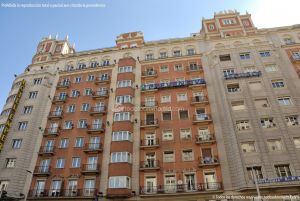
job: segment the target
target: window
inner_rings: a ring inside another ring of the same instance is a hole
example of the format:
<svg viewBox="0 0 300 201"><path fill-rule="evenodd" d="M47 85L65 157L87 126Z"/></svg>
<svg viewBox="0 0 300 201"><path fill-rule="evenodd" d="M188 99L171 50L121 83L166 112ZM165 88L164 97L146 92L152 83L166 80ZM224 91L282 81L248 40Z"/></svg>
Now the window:
<svg viewBox="0 0 300 201"><path fill-rule="evenodd" d="M95 68L99 66L99 63L96 61L92 61L91 64L91 68Z"/></svg>
<svg viewBox="0 0 300 201"><path fill-rule="evenodd" d="M131 154L128 152L115 152L111 153L111 163L127 162L130 162L131 160Z"/></svg>
<svg viewBox="0 0 300 201"><path fill-rule="evenodd" d="M162 120L172 120L171 113L171 111L166 111L168 112L162 112Z"/></svg>
<svg viewBox="0 0 300 201"><path fill-rule="evenodd" d="M272 80L272 87L275 88L281 88L285 87L284 82L284 81L280 79L281 80Z"/></svg>
<svg viewBox="0 0 300 201"><path fill-rule="evenodd" d="M81 163L81 158L79 157L73 157L72 160L72 168L79 168Z"/></svg>
<svg viewBox="0 0 300 201"><path fill-rule="evenodd" d="M83 147L84 142L84 138L82 137L77 137L75 140L75 147L79 148L77 147Z"/></svg>
<svg viewBox="0 0 300 201"><path fill-rule="evenodd" d="M160 58L167 58L168 56L167 57L167 52L160 52Z"/></svg>
<svg viewBox="0 0 300 201"><path fill-rule="evenodd" d="M236 124L237 128L239 131L248 130L250 129L250 124L249 120L239 120L241 121L237 121Z"/></svg>
<svg viewBox="0 0 300 201"><path fill-rule="evenodd" d="M64 138L60 140L60 143L59 148L67 148L69 144L69 139L68 138Z"/></svg>
<svg viewBox="0 0 300 201"><path fill-rule="evenodd" d="M12 146L13 149L20 149L21 148L22 140L23 139L13 139Z"/></svg>
<svg viewBox="0 0 300 201"><path fill-rule="evenodd" d="M180 138L186 140L191 139L192 138L191 133L191 129L190 128L186 128L184 129L180 129Z"/></svg>
<svg viewBox="0 0 300 201"><path fill-rule="evenodd" d="M187 101L187 94L185 93L181 93L177 94L177 101Z"/></svg>
<svg viewBox="0 0 300 201"><path fill-rule="evenodd" d="M36 91L32 91L34 92L29 92L29 99L33 99L37 98L38 92Z"/></svg>
<svg viewBox="0 0 300 201"><path fill-rule="evenodd" d="M128 112L122 112L118 113L115 113L114 116L114 121L129 121L130 119L130 113Z"/></svg>
<svg viewBox="0 0 300 201"><path fill-rule="evenodd" d="M58 160L57 158L56 164L56 168L64 168L65 160L64 158L59 158Z"/></svg>
<svg viewBox="0 0 300 201"><path fill-rule="evenodd" d="M256 179L263 179L263 176L262 171L260 166L255 166L253 167L247 167L247 171L248 177L249 180L253 180L253 181L255 180L254 175L256 175Z"/></svg>
<svg viewBox="0 0 300 201"><path fill-rule="evenodd" d="M162 95L161 98L161 103L167 103L171 102L171 96L169 95Z"/></svg>
<svg viewBox="0 0 300 201"><path fill-rule="evenodd" d="M169 67L165 65L161 66L160 67L160 72L169 72Z"/></svg>
<svg viewBox="0 0 300 201"><path fill-rule="evenodd" d="M110 64L110 60L108 59L104 60L103 61L103 66L109 66Z"/></svg>
<svg viewBox="0 0 300 201"><path fill-rule="evenodd" d="M130 177L124 176L112 176L114 177L109 177L109 188L131 188L131 184L130 186L131 181Z"/></svg>
<svg viewBox="0 0 300 201"><path fill-rule="evenodd" d="M283 164L285 165L275 165L275 170L278 177L283 177L292 176L289 165L287 164Z"/></svg>
<svg viewBox="0 0 300 201"><path fill-rule="evenodd" d="M245 110L246 108L245 103L244 105L244 101L233 101L232 103L231 101L232 109L233 110Z"/></svg>
<svg viewBox="0 0 300 201"><path fill-rule="evenodd" d="M131 87L132 85L132 81L130 80L121 80L117 82L117 86L118 88L127 87Z"/></svg>
<svg viewBox="0 0 300 201"><path fill-rule="evenodd" d="M270 140L267 140L268 147L270 151L279 151L283 150L282 144L280 139L274 139Z"/></svg>
<svg viewBox="0 0 300 201"><path fill-rule="evenodd" d="M262 109L270 107L269 106L269 104L267 98L263 98L261 99L255 99L254 103L257 109Z"/></svg>
<svg viewBox="0 0 300 201"><path fill-rule="evenodd" d="M180 110L179 112L179 116L180 120L187 120L189 118L188 114L188 110Z"/></svg>
<svg viewBox="0 0 300 201"><path fill-rule="evenodd" d="M238 83L236 84L228 84L227 86L227 90L229 93L233 93L241 91L240 90L239 84Z"/></svg>
<svg viewBox="0 0 300 201"><path fill-rule="evenodd" d="M253 82L249 82L249 86L250 90L254 91L263 89L262 83L260 81L257 81Z"/></svg>
<svg viewBox="0 0 300 201"><path fill-rule="evenodd" d="M153 54L146 54L145 56L145 60L153 60L154 58Z"/></svg>
<svg viewBox="0 0 300 201"><path fill-rule="evenodd" d="M174 70L177 71L182 71L183 69L182 65L180 64L175 64L174 66Z"/></svg>
<svg viewBox="0 0 300 201"><path fill-rule="evenodd" d="M69 105L67 108L67 112L69 113L71 113L75 112L76 107L75 104L71 104L73 105Z"/></svg>
<svg viewBox="0 0 300 201"><path fill-rule="evenodd" d="M171 130L163 130L162 133L162 137L164 141L171 140L173 140L173 131Z"/></svg>
<svg viewBox="0 0 300 201"><path fill-rule="evenodd" d="M255 67L251 66L252 67L245 67L244 72L246 73L248 73L251 72L249 73L253 72L257 72L257 69Z"/></svg>
<svg viewBox="0 0 300 201"><path fill-rule="evenodd" d="M244 53L240 53L240 59L242 60L246 60L250 59L250 53L248 52Z"/></svg>
<svg viewBox="0 0 300 201"><path fill-rule="evenodd" d="M247 153L256 152L255 145L255 143L253 142L244 142L242 143L241 144L241 148L244 153Z"/></svg>
<svg viewBox="0 0 300 201"><path fill-rule="evenodd" d="M16 163L16 158L7 158L6 161L6 166L4 167L9 168L14 168Z"/></svg>
<svg viewBox="0 0 300 201"><path fill-rule="evenodd" d="M300 137L296 137L292 140L294 141L295 148L299 148L300 150Z"/></svg>
<svg viewBox="0 0 300 201"><path fill-rule="evenodd" d="M258 53L260 54L259 55L262 57L270 57L271 56L270 51L262 51Z"/></svg>
<svg viewBox="0 0 300 201"><path fill-rule="evenodd" d="M177 57L180 56L181 56L181 51L179 50L174 50L173 52L173 56Z"/></svg>
<svg viewBox="0 0 300 201"><path fill-rule="evenodd" d="M79 63L78 65L78 69L82 69L86 68L86 64L84 63Z"/></svg>
<svg viewBox="0 0 300 201"><path fill-rule="evenodd" d="M210 30L214 30L215 28L214 24L209 24L208 29Z"/></svg>
<svg viewBox="0 0 300 201"><path fill-rule="evenodd" d="M5 127L5 124L0 124L0 133L2 134L3 131Z"/></svg>
<svg viewBox="0 0 300 201"><path fill-rule="evenodd" d="M75 83L80 83L81 81L81 77L76 77L75 79Z"/></svg>
<svg viewBox="0 0 300 201"><path fill-rule="evenodd" d="M264 128L272 128L276 127L276 125L273 121L273 118L262 118L260 121L261 127Z"/></svg>
<svg viewBox="0 0 300 201"><path fill-rule="evenodd" d="M131 133L128 131L115 131L117 132L113 132L112 135L112 141L120 141L131 140Z"/></svg>
<svg viewBox="0 0 300 201"><path fill-rule="evenodd" d="M223 69L223 73L225 78L235 73L234 70L235 69L225 69L224 71Z"/></svg>
<svg viewBox="0 0 300 201"><path fill-rule="evenodd" d="M95 76L93 75L88 75L87 77L87 81L94 81L95 80Z"/></svg>
<svg viewBox="0 0 300 201"><path fill-rule="evenodd" d="M183 150L182 153L182 160L185 161L190 161L194 160L194 156L192 150Z"/></svg>
<svg viewBox="0 0 300 201"><path fill-rule="evenodd" d="M187 55L194 55L195 53L195 49L187 49Z"/></svg>
<svg viewBox="0 0 300 201"><path fill-rule="evenodd" d="M5 109L7 110L3 110L1 114L1 116L8 116L10 114L11 110L12 109Z"/></svg>
<svg viewBox="0 0 300 201"><path fill-rule="evenodd" d="M83 103L81 106L81 111L86 112L89 110L89 104L87 103Z"/></svg>
<svg viewBox="0 0 300 201"><path fill-rule="evenodd" d="M21 131L23 131L27 129L28 122L19 122L18 126L18 130Z"/></svg>
<svg viewBox="0 0 300 201"><path fill-rule="evenodd" d="M123 73L132 72L132 66L122 66L124 67L119 67L118 71L119 73Z"/></svg>
<svg viewBox="0 0 300 201"><path fill-rule="evenodd" d="M87 120L85 119L81 119L78 121L78 125L77 128L87 128Z"/></svg>
<svg viewBox="0 0 300 201"><path fill-rule="evenodd" d="M80 91L78 90L72 90L71 95L71 97L79 97L80 95Z"/></svg>
<svg viewBox="0 0 300 201"><path fill-rule="evenodd" d="M36 85L40 85L42 82L42 78L37 78L33 80L33 84Z"/></svg>
<svg viewBox="0 0 300 201"><path fill-rule="evenodd" d="M231 19L223 19L222 21L224 25L229 25L237 23L236 22L234 18L229 18Z"/></svg>
<svg viewBox="0 0 300 201"><path fill-rule="evenodd" d="M166 162L175 162L175 155L174 151L164 151L163 154L163 161Z"/></svg>
<svg viewBox="0 0 300 201"><path fill-rule="evenodd" d="M132 103L133 99L133 97L129 95L126 95L122 96L116 96L116 102L117 104Z"/></svg>
<svg viewBox="0 0 300 201"><path fill-rule="evenodd" d="M268 72L274 72L278 71L278 69L277 65L273 64L271 64L266 66L265 67L265 71Z"/></svg>
<svg viewBox="0 0 300 201"><path fill-rule="evenodd" d="M24 112L22 113L27 114L31 114L33 109L33 106L25 106L24 108Z"/></svg>
<svg viewBox="0 0 300 201"><path fill-rule="evenodd" d="M295 126L299 125L299 120L298 115L293 115L289 116L286 116L285 119L287 126Z"/></svg>
<svg viewBox="0 0 300 201"><path fill-rule="evenodd" d="M220 55L219 57L220 61L231 61L231 59L230 54L226 54L224 55Z"/></svg>
<svg viewBox="0 0 300 201"><path fill-rule="evenodd" d="M88 88L87 88L85 89L84 90L84 96L91 96L92 94L92 89Z"/></svg>
<svg viewBox="0 0 300 201"><path fill-rule="evenodd" d="M64 122L64 129L72 129L73 127L73 122L70 120L68 120Z"/></svg>
<svg viewBox="0 0 300 201"><path fill-rule="evenodd" d="M292 102L290 97L280 97L277 99L280 106L285 106L292 105Z"/></svg>

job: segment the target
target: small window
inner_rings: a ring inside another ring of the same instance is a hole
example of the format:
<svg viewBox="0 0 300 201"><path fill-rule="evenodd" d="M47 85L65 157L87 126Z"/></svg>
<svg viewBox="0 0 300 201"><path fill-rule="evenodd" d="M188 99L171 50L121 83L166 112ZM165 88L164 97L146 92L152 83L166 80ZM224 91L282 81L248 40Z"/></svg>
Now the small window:
<svg viewBox="0 0 300 201"><path fill-rule="evenodd" d="M181 51L179 50L174 50L173 52L173 56L177 57L180 56L181 56Z"/></svg>
<svg viewBox="0 0 300 201"><path fill-rule="evenodd" d="M27 129L28 123L29 122L19 122L18 126L18 130L21 131L25 131Z"/></svg>
<svg viewBox="0 0 300 201"><path fill-rule="evenodd" d="M83 147L84 143L84 138L82 137L77 137L75 141L75 147Z"/></svg>
<svg viewBox="0 0 300 201"><path fill-rule="evenodd" d="M81 119L78 121L78 125L77 128L87 128L87 120L85 119Z"/></svg>
<svg viewBox="0 0 300 201"><path fill-rule="evenodd" d="M292 102L290 97L280 97L277 99L280 106L287 106L292 105Z"/></svg>
<svg viewBox="0 0 300 201"><path fill-rule="evenodd" d="M260 124L262 128L275 128L276 127L276 123L275 125L273 118L263 118L260 120Z"/></svg>
<svg viewBox="0 0 300 201"><path fill-rule="evenodd" d="M245 110L246 108L245 103L244 105L244 101L234 101L230 104L232 105L232 110Z"/></svg>
<svg viewBox="0 0 300 201"><path fill-rule="evenodd" d="M264 58L265 57L270 57L271 55L270 51L263 51L259 52L260 56Z"/></svg>
<svg viewBox="0 0 300 201"><path fill-rule="evenodd" d="M68 138L64 138L60 140L59 148L68 148L69 143L69 139Z"/></svg>
<svg viewBox="0 0 300 201"><path fill-rule="evenodd" d="M250 59L250 53L248 52L244 53L240 53L240 59L242 60L246 60Z"/></svg>
<svg viewBox="0 0 300 201"><path fill-rule="evenodd" d="M123 67L119 67L118 71L119 73L123 73L132 72L132 66L121 66Z"/></svg>
<svg viewBox="0 0 300 201"><path fill-rule="evenodd" d="M163 158L164 162L175 162L175 155L174 151L164 151L163 154Z"/></svg>
<svg viewBox="0 0 300 201"><path fill-rule="evenodd" d="M33 109L33 106L25 106L24 108L24 112L22 113L27 114L31 114Z"/></svg>
<svg viewBox="0 0 300 201"><path fill-rule="evenodd" d="M72 168L80 168L81 160L81 158L79 157L73 157L72 160Z"/></svg>
<svg viewBox="0 0 300 201"><path fill-rule="evenodd" d="M171 96L169 95L162 95L161 98L161 103L167 103L171 102Z"/></svg>
<svg viewBox="0 0 300 201"><path fill-rule="evenodd" d="M175 64L174 67L174 71L182 71L183 69L182 64Z"/></svg>
<svg viewBox="0 0 300 201"><path fill-rule="evenodd" d="M164 141L173 140L173 131L171 130L163 130L162 133L162 137Z"/></svg>
<svg viewBox="0 0 300 201"><path fill-rule="evenodd" d="M40 85L42 82L42 78L37 78L33 80L33 84L36 85Z"/></svg>
<svg viewBox="0 0 300 201"><path fill-rule="evenodd" d="M81 81L81 77L76 77L75 79L75 83L80 83Z"/></svg>
<svg viewBox="0 0 300 201"><path fill-rule="evenodd" d="M183 150L182 153L182 160L185 161L193 161L194 160L194 156L193 151L189 149L190 150Z"/></svg>
<svg viewBox="0 0 300 201"><path fill-rule="evenodd" d="M186 128L184 129L180 129L180 138L186 140L188 140L192 138L191 131L191 129L190 128Z"/></svg>
<svg viewBox="0 0 300 201"><path fill-rule="evenodd" d="M225 54L227 55L220 55L219 57L220 61L231 61L231 59L230 54Z"/></svg>
<svg viewBox="0 0 300 201"><path fill-rule="evenodd" d="M242 143L241 144L241 148L244 153L247 153L256 152L255 145L255 143L253 142L244 142Z"/></svg>
<svg viewBox="0 0 300 201"><path fill-rule="evenodd" d="M36 91L32 91L34 92L29 92L29 99L36 99L38 94L38 92Z"/></svg>
<svg viewBox="0 0 300 201"><path fill-rule="evenodd" d="M272 82L272 87L275 88L281 88L285 87L284 81L281 79L279 80L274 80L270 81Z"/></svg>
<svg viewBox="0 0 300 201"><path fill-rule="evenodd" d="M228 84L227 86L227 90L229 93L233 93L241 91L240 90L240 88L238 83L234 84Z"/></svg>
<svg viewBox="0 0 300 201"><path fill-rule="evenodd" d="M224 72L223 73L225 78L229 76L234 74L234 72L235 74L234 69L226 69L222 71Z"/></svg>
<svg viewBox="0 0 300 201"><path fill-rule="evenodd" d="M64 168L65 163L65 159L63 158L59 158L58 160L57 158L56 164L56 168Z"/></svg>
<svg viewBox="0 0 300 201"><path fill-rule="evenodd" d="M189 119L188 112L188 110L180 110L179 112L179 116L180 120L185 120Z"/></svg>
<svg viewBox="0 0 300 201"><path fill-rule="evenodd" d="M69 113L71 113L75 112L76 108L75 104L71 104L73 105L69 105L67 108L67 112Z"/></svg>
<svg viewBox="0 0 300 201"><path fill-rule="evenodd" d="M22 144L22 139L13 139L12 146L13 149L20 149Z"/></svg>
<svg viewBox="0 0 300 201"><path fill-rule="evenodd" d="M230 19L223 19L222 21L224 25L229 25L237 23L235 22L237 21L233 18L228 18Z"/></svg>
<svg viewBox="0 0 300 201"><path fill-rule="evenodd" d="M113 177L109 177L109 183L108 181L109 185L108 183L109 188L121 188L119 189L125 188L129 188L127 189L131 188L131 178L126 176L111 176Z"/></svg>
<svg viewBox="0 0 300 201"><path fill-rule="evenodd" d="M167 52L160 52L160 58L167 58L168 56L167 57Z"/></svg>
<svg viewBox="0 0 300 201"><path fill-rule="evenodd" d="M169 72L169 67L165 65L161 66L160 67L160 72Z"/></svg>
<svg viewBox="0 0 300 201"><path fill-rule="evenodd" d="M132 81L130 80L121 80L117 82L117 87L120 88L127 87L131 87L132 85Z"/></svg>
<svg viewBox="0 0 300 201"><path fill-rule="evenodd" d="M187 55L194 55L195 53L195 49L187 49Z"/></svg>
<svg viewBox="0 0 300 201"><path fill-rule="evenodd" d="M262 170L260 166L255 166L253 167L247 167L247 169L248 179L254 181L255 179L254 175L256 175L256 179L263 179L263 177Z"/></svg>
<svg viewBox="0 0 300 201"><path fill-rule="evenodd" d="M89 109L90 105L87 103L83 103L81 106L81 111L83 112L87 112Z"/></svg>
<svg viewBox="0 0 300 201"><path fill-rule="evenodd" d="M94 81L95 80L95 76L93 75L88 75L87 77L87 81Z"/></svg>
<svg viewBox="0 0 300 201"><path fill-rule="evenodd" d="M62 128L67 129L72 129L73 127L73 122L70 120L68 120L64 122L64 127Z"/></svg>
<svg viewBox="0 0 300 201"><path fill-rule="evenodd" d="M248 130L251 128L250 125L250 124L249 120L239 120L241 121L237 121L236 124L237 128L239 131Z"/></svg>
<svg viewBox="0 0 300 201"><path fill-rule="evenodd" d="M279 151L283 150L282 144L280 139L274 139L270 140L267 140L268 147L270 151Z"/></svg>
<svg viewBox="0 0 300 201"><path fill-rule="evenodd" d="M127 140L127 141L131 140L131 133L128 131L115 131L117 132L113 132L112 135L112 141L123 141Z"/></svg>
<svg viewBox="0 0 300 201"><path fill-rule="evenodd" d="M146 54L145 56L145 60L153 60L154 59L154 55L152 54Z"/></svg>
<svg viewBox="0 0 300 201"><path fill-rule="evenodd" d="M78 90L72 90L71 95L71 97L79 97L80 95L80 91Z"/></svg>
<svg viewBox="0 0 300 201"><path fill-rule="evenodd" d="M128 152L112 152L111 155L111 163L117 163L126 162L130 162L131 160L131 154Z"/></svg>
<svg viewBox="0 0 300 201"><path fill-rule="evenodd" d="M285 165L276 165L274 166L275 168L276 173L278 177L283 177L292 176L290 169L290 166L287 164L283 164Z"/></svg>
<svg viewBox="0 0 300 201"><path fill-rule="evenodd" d="M171 113L171 111L166 111L168 112L162 112L162 120L172 120Z"/></svg>
<svg viewBox="0 0 300 201"><path fill-rule="evenodd" d="M86 89L84 89L84 96L91 96L92 94L92 89L88 88Z"/></svg>
<svg viewBox="0 0 300 201"><path fill-rule="evenodd" d="M187 94L185 93L181 93L177 94L177 101L187 101Z"/></svg>

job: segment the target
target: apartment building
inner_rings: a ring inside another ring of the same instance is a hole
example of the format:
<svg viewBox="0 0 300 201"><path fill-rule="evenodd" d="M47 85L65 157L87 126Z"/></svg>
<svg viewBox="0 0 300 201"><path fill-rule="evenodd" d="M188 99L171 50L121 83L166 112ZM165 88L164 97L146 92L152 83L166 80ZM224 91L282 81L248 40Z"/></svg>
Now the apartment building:
<svg viewBox="0 0 300 201"><path fill-rule="evenodd" d="M67 39L45 38L39 44L31 63L22 75L17 76L0 118L3 146L0 155L0 190L10 197L31 200L215 200L217 195L257 195L256 183L262 195L298 195L300 186L300 135L296 132L299 128L300 98L299 86L300 26L296 25L269 29L257 29L248 13L243 15L235 11L216 12L213 19L202 19L202 30L189 37L146 42L142 32L125 33L118 36L114 47L78 52L71 47Z"/></svg>

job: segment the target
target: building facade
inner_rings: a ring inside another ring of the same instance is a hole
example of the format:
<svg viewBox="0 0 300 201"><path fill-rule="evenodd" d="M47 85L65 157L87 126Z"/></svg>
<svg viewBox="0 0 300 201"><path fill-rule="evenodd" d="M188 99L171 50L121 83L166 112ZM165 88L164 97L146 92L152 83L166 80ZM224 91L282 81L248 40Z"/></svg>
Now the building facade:
<svg viewBox="0 0 300 201"><path fill-rule="evenodd" d="M40 42L31 63L22 75L17 76L0 118L3 146L0 155L0 191L6 191L8 196L20 198L24 195L27 200L169 200L222 200L216 195L256 195L256 182L262 195L299 195L300 182L300 137L299 133L300 93L299 71L300 67L300 25L266 29L256 29L248 13L243 15L235 11L217 12L212 19L202 19L202 30L189 37L145 42L142 31L122 34L117 37L115 47L78 52L67 41L49 37ZM26 83L19 94L21 83Z"/></svg>

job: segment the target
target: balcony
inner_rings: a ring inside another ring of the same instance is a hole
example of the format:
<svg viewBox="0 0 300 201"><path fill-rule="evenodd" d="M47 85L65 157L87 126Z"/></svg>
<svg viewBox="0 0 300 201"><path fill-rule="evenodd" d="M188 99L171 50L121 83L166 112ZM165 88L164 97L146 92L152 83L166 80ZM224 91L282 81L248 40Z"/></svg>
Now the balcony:
<svg viewBox="0 0 300 201"><path fill-rule="evenodd" d="M48 166L36 166L34 170L33 175L38 176L49 176L50 174L50 167Z"/></svg>
<svg viewBox="0 0 300 201"><path fill-rule="evenodd" d="M49 120L62 119L63 111L51 111L48 116L48 118Z"/></svg>
<svg viewBox="0 0 300 201"><path fill-rule="evenodd" d="M56 89L65 89L69 88L71 83L69 82L58 82L57 87L56 85Z"/></svg>
<svg viewBox="0 0 300 201"><path fill-rule="evenodd" d="M200 156L199 159L199 167L209 167L218 166L220 164L218 158L219 157L213 156L208 156L201 158Z"/></svg>
<svg viewBox="0 0 300 201"><path fill-rule="evenodd" d="M216 140L214 136L210 134L205 135L201 136L196 136L196 140L195 143L200 145L201 144L212 144L216 142Z"/></svg>
<svg viewBox="0 0 300 201"><path fill-rule="evenodd" d="M90 134L103 133L105 131L104 126L104 124L103 123L99 123L97 124L92 124L87 126L88 130L86 131Z"/></svg>
<svg viewBox="0 0 300 201"><path fill-rule="evenodd" d="M90 111L90 115L93 116L98 116L106 114L106 107L104 106L98 106L96 107L92 107Z"/></svg>
<svg viewBox="0 0 300 201"><path fill-rule="evenodd" d="M44 134L42 134L46 137L57 136L59 135L60 128L58 127L49 127L51 128L46 128Z"/></svg>
<svg viewBox="0 0 300 201"><path fill-rule="evenodd" d="M157 77L157 71L155 70L149 70L147 71L143 71L142 73L142 77L141 75L142 78L153 77Z"/></svg>
<svg viewBox="0 0 300 201"><path fill-rule="evenodd" d="M140 127L143 128L155 128L159 126L158 121L157 119L151 119L149 120L141 120L141 124Z"/></svg>
<svg viewBox="0 0 300 201"><path fill-rule="evenodd" d="M148 171L159 170L160 168L160 164L158 160L149 160L145 161L141 161L140 164L140 170L143 171Z"/></svg>
<svg viewBox="0 0 300 201"><path fill-rule="evenodd" d="M54 96L52 102L53 104L64 103L66 102L67 96Z"/></svg>
<svg viewBox="0 0 300 201"><path fill-rule="evenodd" d="M85 143L84 150L82 150L86 153L98 153L102 152L103 148L102 150L102 144L100 143L87 143L86 145Z"/></svg>
<svg viewBox="0 0 300 201"><path fill-rule="evenodd" d="M224 75L224 77L226 80L233 79L245 78L256 77L260 77L261 75L261 71L252 71L254 72L249 72L233 73Z"/></svg>
<svg viewBox="0 0 300 201"><path fill-rule="evenodd" d="M100 165L98 164L86 164L82 165L81 173L84 174L99 174L100 172Z"/></svg>
<svg viewBox="0 0 300 201"><path fill-rule="evenodd" d="M211 116L208 114L203 113L201 114L197 114L193 116L193 122L194 124L201 123L207 124L211 122L212 122Z"/></svg>
<svg viewBox="0 0 300 201"><path fill-rule="evenodd" d="M159 141L159 139L157 138L153 139L145 139L140 141L140 148L143 149L154 149L159 147L160 146Z"/></svg>
<svg viewBox="0 0 300 201"><path fill-rule="evenodd" d="M203 105L208 104L208 98L205 96L194 96L196 97L192 97L191 100L190 104L193 105Z"/></svg>
<svg viewBox="0 0 300 201"><path fill-rule="evenodd" d="M55 146L54 148L54 146L41 146L38 154L41 156L45 156L54 155Z"/></svg>
<svg viewBox="0 0 300 201"><path fill-rule="evenodd" d="M62 198L79 197L95 197L97 192L95 188L79 189L75 189L75 188L73 189L44 189L34 190L30 190L28 194L28 199L44 198L51 198L55 199L58 197Z"/></svg>
<svg viewBox="0 0 300 201"><path fill-rule="evenodd" d="M191 65L186 67L186 71L187 73L200 72L203 70L202 66L198 65Z"/></svg>
<svg viewBox="0 0 300 201"><path fill-rule="evenodd" d="M168 185L150 186L146 186L140 187L140 192L141 196L145 196L145 198L148 194L149 196L165 194L192 193L200 193L217 192L221 192L223 191L223 187L221 182L211 182L207 183L202 183L194 184L196 183L186 184Z"/></svg>
<svg viewBox="0 0 300 201"><path fill-rule="evenodd" d="M144 109L149 108L157 107L158 106L158 102L156 101L146 101L141 103L141 108L146 108Z"/></svg>
<svg viewBox="0 0 300 201"><path fill-rule="evenodd" d="M92 92L92 98L95 99L103 99L108 97L108 90L102 90L100 91Z"/></svg>
<svg viewBox="0 0 300 201"><path fill-rule="evenodd" d="M99 84L110 83L110 77L108 76L106 77L97 77L95 80L95 84Z"/></svg>

